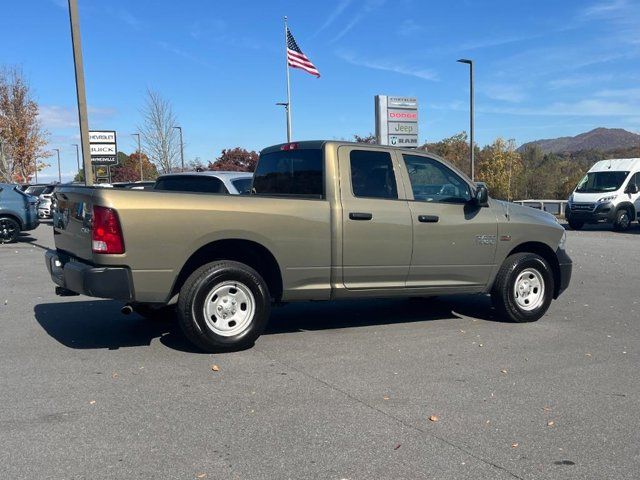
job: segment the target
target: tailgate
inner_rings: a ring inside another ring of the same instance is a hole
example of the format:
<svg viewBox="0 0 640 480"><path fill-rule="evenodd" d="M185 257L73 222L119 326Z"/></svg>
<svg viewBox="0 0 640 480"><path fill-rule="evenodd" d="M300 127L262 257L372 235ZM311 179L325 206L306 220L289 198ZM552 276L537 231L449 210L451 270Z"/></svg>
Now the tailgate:
<svg viewBox="0 0 640 480"><path fill-rule="evenodd" d="M91 261L92 255L91 220L92 216L93 198L95 191L94 187L62 187L54 193L55 207L52 213L53 219L54 239L56 248L78 258Z"/></svg>

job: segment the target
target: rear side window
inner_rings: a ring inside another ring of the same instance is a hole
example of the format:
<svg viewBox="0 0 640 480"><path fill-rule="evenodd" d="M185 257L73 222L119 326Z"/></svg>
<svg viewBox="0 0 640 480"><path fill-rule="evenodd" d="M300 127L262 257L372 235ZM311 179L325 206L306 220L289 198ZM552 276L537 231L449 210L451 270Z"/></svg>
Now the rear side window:
<svg viewBox="0 0 640 480"><path fill-rule="evenodd" d="M200 176L193 175L191 176L174 176L159 178L155 185L154 190L187 192L210 193L228 193L222 181L216 177L208 176Z"/></svg>
<svg viewBox="0 0 640 480"><path fill-rule="evenodd" d="M232 180L231 181L231 182L236 189L240 194L243 194L249 192L251 188L252 183L253 179L249 177L247 178L243 178Z"/></svg>
<svg viewBox="0 0 640 480"><path fill-rule="evenodd" d="M323 153L321 149L303 149L299 150L278 151L264 154L260 156L253 180L252 194L259 195L294 196L313 198L323 198L324 194L323 167Z"/></svg>
<svg viewBox="0 0 640 480"><path fill-rule="evenodd" d="M358 150L353 150L350 154L351 178L353 193L355 197L394 199L398 199L396 180L390 153L386 152Z"/></svg>

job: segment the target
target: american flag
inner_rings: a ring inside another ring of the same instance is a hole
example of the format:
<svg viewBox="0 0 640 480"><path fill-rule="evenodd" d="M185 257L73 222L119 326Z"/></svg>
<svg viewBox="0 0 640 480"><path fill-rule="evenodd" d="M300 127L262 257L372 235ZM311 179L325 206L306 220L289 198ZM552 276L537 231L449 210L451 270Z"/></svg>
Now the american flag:
<svg viewBox="0 0 640 480"><path fill-rule="evenodd" d="M319 72L315 66L301 50L287 26L287 58L288 66L301 69L314 76L320 77Z"/></svg>

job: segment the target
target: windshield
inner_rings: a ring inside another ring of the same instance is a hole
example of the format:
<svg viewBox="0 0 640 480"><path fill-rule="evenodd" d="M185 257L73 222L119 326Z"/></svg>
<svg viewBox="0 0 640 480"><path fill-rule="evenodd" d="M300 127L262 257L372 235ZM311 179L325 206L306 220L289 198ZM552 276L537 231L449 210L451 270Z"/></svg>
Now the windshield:
<svg viewBox="0 0 640 480"><path fill-rule="evenodd" d="M595 193L615 191L619 189L629 173L628 171L607 171L605 172L590 172L581 180L576 189L576 192L583 193Z"/></svg>
<svg viewBox="0 0 640 480"><path fill-rule="evenodd" d="M241 178L232 180L231 182L238 192L241 194L249 192L251 188L253 179L252 180L252 176L247 178Z"/></svg>
<svg viewBox="0 0 640 480"><path fill-rule="evenodd" d="M33 196L38 196L45 190L46 186L30 186L26 189L25 193L26 193Z"/></svg>

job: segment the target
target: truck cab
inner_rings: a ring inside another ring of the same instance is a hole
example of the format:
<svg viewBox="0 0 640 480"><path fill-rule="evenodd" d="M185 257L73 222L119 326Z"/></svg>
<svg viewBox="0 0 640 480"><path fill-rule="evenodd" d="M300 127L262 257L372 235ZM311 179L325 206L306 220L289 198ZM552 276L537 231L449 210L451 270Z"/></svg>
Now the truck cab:
<svg viewBox="0 0 640 480"><path fill-rule="evenodd" d="M640 157L630 159L615 159L598 161L581 180L568 200L566 215L567 221L572 229L579 230L586 224L606 223L611 225L616 231L624 231L630 228L632 222L640 219L638 215L640 208Z"/></svg>

